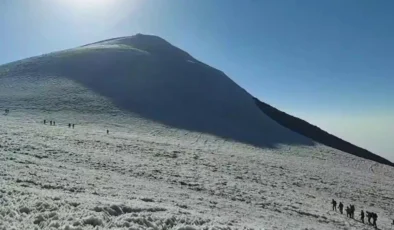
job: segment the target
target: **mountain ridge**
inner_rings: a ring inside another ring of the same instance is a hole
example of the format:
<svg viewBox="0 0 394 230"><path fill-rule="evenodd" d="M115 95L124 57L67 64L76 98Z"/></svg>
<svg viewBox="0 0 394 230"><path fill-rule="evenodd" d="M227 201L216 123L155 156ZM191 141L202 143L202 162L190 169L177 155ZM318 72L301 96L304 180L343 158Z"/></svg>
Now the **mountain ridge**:
<svg viewBox="0 0 394 230"><path fill-rule="evenodd" d="M386 159L365 149L364 149L333 135L322 129L300 118L293 116L274 107L254 97L256 104L262 111L280 124L300 134L310 138L317 142L344 152L366 159L372 160L376 162L388 165L394 167L394 163L393 163Z"/></svg>

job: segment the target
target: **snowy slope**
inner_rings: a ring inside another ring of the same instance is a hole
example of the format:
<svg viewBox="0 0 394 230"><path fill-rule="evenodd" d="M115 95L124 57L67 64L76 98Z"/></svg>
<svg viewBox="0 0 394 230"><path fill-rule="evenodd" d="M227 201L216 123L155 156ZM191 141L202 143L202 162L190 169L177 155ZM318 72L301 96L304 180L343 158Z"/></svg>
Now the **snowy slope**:
<svg viewBox="0 0 394 230"><path fill-rule="evenodd" d="M154 36L137 35L133 36L109 40L73 49L24 60L0 67L1 83L0 88L0 106L8 106L14 108L25 108L52 111L88 111L104 113L117 108L122 111L126 111L145 119L181 129L210 134L262 147L273 147L281 144L314 145L312 141L279 125L270 118L261 113L250 95L221 72L196 60L188 54L173 46L162 39ZM108 103L101 101L106 99Z"/></svg>
<svg viewBox="0 0 394 230"><path fill-rule="evenodd" d="M41 116L29 114L14 114L2 117L0 128L0 229L176 229L328 229L373 229L330 210L330 202L333 197L346 205L355 204L357 213L362 209L377 212L379 216L378 225L380 229L390 229L390 218L394 215L393 201L394 172L391 167L379 164L322 146L299 147L285 146L275 149L263 149L185 131L158 127L142 132L133 125L115 123L117 118L103 117L97 124L88 117L73 129L67 128L65 123L60 122L55 126L44 125L38 122ZM105 131L110 126L111 135L106 135ZM104 120L113 122L105 125Z"/></svg>
<svg viewBox="0 0 394 230"><path fill-rule="evenodd" d="M355 204L357 215L361 209L377 212L379 229L389 229L394 210L391 204L394 197L393 168L314 143L278 125L260 111L254 103L253 98L222 73L202 63L157 37L138 35L90 44L86 46L11 63L0 67L0 107L11 109L10 115L0 117L0 229L59 229L63 230L94 229L175 229L179 230L212 229L373 229L330 210L330 202L333 197L346 205ZM56 121L56 127L42 124L43 119ZM68 128L67 123L76 123L75 129Z"/></svg>

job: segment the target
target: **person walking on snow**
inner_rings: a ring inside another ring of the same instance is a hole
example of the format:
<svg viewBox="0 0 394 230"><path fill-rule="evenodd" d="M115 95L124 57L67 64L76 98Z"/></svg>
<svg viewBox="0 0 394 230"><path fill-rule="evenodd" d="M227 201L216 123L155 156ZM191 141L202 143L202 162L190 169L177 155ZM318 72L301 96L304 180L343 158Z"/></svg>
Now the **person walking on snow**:
<svg viewBox="0 0 394 230"><path fill-rule="evenodd" d="M334 199L332 199L333 211L336 211L336 207L337 203Z"/></svg>
<svg viewBox="0 0 394 230"><path fill-rule="evenodd" d="M352 218L354 219L355 207L354 205L350 205L351 217Z"/></svg>
<svg viewBox="0 0 394 230"><path fill-rule="evenodd" d="M361 210L360 217L360 218L362 222L363 223L364 223L364 219L365 215L363 210Z"/></svg>
<svg viewBox="0 0 394 230"><path fill-rule="evenodd" d="M351 218L351 210L348 205L346 208L346 211L347 217Z"/></svg>
<svg viewBox="0 0 394 230"><path fill-rule="evenodd" d="M371 224L372 213L367 211L366 210L368 222L371 226L372 222Z"/></svg>
<svg viewBox="0 0 394 230"><path fill-rule="evenodd" d="M377 222L376 224L377 220L378 217L376 213L373 213L372 220L373 218L373 225L376 229L377 227Z"/></svg>
<svg viewBox="0 0 394 230"><path fill-rule="evenodd" d="M342 215L343 213L343 208L344 206L342 202L340 202L338 208L339 206L339 210Z"/></svg>

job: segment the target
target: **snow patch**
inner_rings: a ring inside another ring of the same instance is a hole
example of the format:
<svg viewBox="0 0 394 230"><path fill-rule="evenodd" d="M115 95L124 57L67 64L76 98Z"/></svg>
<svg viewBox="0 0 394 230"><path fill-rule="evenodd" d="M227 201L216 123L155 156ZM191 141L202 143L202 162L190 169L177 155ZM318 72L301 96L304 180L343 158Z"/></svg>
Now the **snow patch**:
<svg viewBox="0 0 394 230"><path fill-rule="evenodd" d="M69 225L66 225L64 228L64 230L83 230L82 227L77 227Z"/></svg>
<svg viewBox="0 0 394 230"><path fill-rule="evenodd" d="M90 225L94 227L99 226L103 226L104 224L103 225L103 220L97 217L93 216L90 216L83 219L83 224L86 225Z"/></svg>
<svg viewBox="0 0 394 230"><path fill-rule="evenodd" d="M31 210L27 207L21 207L19 210L20 213L23 213L30 214Z"/></svg>

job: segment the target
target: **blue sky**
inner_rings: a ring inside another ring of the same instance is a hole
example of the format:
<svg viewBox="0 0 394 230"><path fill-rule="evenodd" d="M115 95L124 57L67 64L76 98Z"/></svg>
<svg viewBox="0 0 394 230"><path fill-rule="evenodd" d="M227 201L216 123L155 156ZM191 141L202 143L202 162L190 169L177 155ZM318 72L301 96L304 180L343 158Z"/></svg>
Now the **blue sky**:
<svg viewBox="0 0 394 230"><path fill-rule="evenodd" d="M53 51L69 48L104 39L138 33L154 34L162 37L202 61L223 71L241 86L257 97L289 113L305 119L332 133L394 161L394 145L390 137L394 136L394 1L388 0L332 0L328 1L318 0L117 0L1 0L0 5L0 64Z"/></svg>

